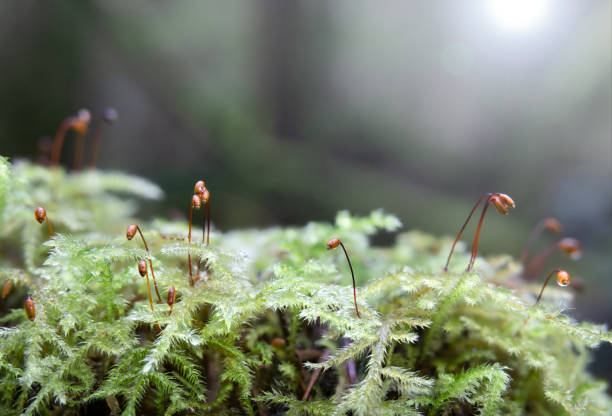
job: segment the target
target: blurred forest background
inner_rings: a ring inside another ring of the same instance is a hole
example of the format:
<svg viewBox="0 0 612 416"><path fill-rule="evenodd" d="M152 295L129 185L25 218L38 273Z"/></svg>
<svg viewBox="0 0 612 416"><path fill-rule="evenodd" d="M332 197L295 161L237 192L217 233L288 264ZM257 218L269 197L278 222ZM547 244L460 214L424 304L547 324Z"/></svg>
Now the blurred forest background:
<svg viewBox="0 0 612 416"><path fill-rule="evenodd" d="M612 68L612 1L452 1L404 2L255 0L251 1L6 1L0 2L0 155L37 159L42 138L54 135L62 119L83 107L92 110L95 125L106 106L116 107L120 119L105 132L98 163L101 168L126 170L158 182L167 192L163 203L146 207L145 216L185 216L194 181L203 177L212 192L213 223L221 229L303 223L313 220L331 221L339 208L362 214L379 207L398 215L407 229L419 229L439 235L454 235L476 199L485 191L507 192L518 204L508 217L489 215L481 240L481 254L511 253L518 256L533 225L543 216L554 216L564 224L566 235L581 239L586 252L582 260L573 263L558 255L548 264L563 267L586 281L586 292L579 294L573 316L612 324ZM612 348L606 346L597 352L596 374L609 378L612 373ZM67 149L64 159L68 165L72 159Z"/></svg>

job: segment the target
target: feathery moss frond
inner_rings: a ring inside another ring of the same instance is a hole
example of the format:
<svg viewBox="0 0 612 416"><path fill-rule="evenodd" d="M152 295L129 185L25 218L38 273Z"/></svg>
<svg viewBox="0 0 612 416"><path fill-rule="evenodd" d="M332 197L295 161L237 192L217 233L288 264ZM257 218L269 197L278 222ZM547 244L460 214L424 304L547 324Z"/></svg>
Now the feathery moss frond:
<svg viewBox="0 0 612 416"><path fill-rule="evenodd" d="M603 342L612 343L612 335L605 326L576 321L566 312L573 295L551 288L538 305L532 307L536 288L511 276L520 268L507 256L503 262L479 258L474 272L441 272L450 241L414 231L398 235L395 245L383 248L370 246L367 238L378 230L396 231L401 225L398 219L379 210L363 218L340 212L334 224L310 223L302 227L215 232L211 246L186 242L187 223L158 220L145 225L146 234L160 292L174 286L176 294L172 315L165 302L149 306L145 280L137 273L136 262L148 256L140 246L125 242L125 226L132 222L138 198L158 199L161 195L159 188L143 180L118 173L91 171L76 174L23 162L12 165L0 157L0 243L20 255L0 257L0 285L10 279L14 287L6 300L22 306L26 289L37 309L32 322L20 306L0 318L0 343L0 414L49 414L107 404L115 414L221 414L356 415L513 414L609 414L612 404L603 384L587 372L592 350ZM351 287L335 256L326 253L325 242L332 236L341 237L350 247L358 284L356 297L362 318L355 314ZM44 205L58 232L52 239L32 216L34 205ZM200 272L194 286L190 285L186 254L190 252ZM459 244L455 254L468 258ZM513 277L514 290L504 286Z"/></svg>

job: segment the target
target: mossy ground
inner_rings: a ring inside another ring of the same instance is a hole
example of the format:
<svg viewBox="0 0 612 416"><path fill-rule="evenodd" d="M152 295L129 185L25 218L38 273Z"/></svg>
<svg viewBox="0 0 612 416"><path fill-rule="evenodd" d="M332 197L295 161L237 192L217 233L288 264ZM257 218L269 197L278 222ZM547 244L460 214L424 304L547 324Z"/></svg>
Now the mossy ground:
<svg viewBox="0 0 612 416"><path fill-rule="evenodd" d="M441 272L452 240L412 231L398 234L393 246L372 248L368 240L379 230L397 232L401 225L397 219L378 210L363 219L341 211L333 224L313 223L298 227L212 232L210 246L203 245L197 232L191 245L186 242L187 222L158 219L144 223L135 219L138 198L158 199L162 192L148 181L118 173L90 171L72 174L23 162L13 165L0 158L1 282L11 279L14 287L5 301L20 305L0 318L5 327L0 331L0 407L2 414L90 414L95 411L117 414L405 415L610 414L611 402L602 383L587 372L591 349L603 342L612 342L612 336L603 326L577 322L563 312L573 302L570 289L549 287L540 305L531 308L540 285L519 280L520 266L509 256L478 258L474 272L464 273L467 256L460 248L448 273ZM150 312L145 283L135 264L147 255L139 240L126 241L125 229L132 221L140 224L149 244L160 292L164 295L172 283L178 294L172 315L167 304L154 302L155 312ZM326 251L325 244L330 237L340 237L351 255L358 283L357 296L361 318L356 317L348 268L340 251ZM43 205L58 234L49 240L46 228L33 220L35 206ZM22 306L26 290L36 304L36 319L29 321ZM199 280L190 287L187 266L188 251L199 268ZM301 400L312 379L308 400ZM186 202L192 185L186 184Z"/></svg>

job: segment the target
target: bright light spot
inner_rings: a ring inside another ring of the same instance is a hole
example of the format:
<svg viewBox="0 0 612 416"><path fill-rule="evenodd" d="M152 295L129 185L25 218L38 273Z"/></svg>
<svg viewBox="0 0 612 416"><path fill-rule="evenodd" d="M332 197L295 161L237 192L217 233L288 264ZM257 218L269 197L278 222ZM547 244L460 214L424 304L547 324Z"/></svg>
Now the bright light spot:
<svg viewBox="0 0 612 416"><path fill-rule="evenodd" d="M490 12L499 25L505 29L511 31L525 31L541 22L547 13L550 5L550 0L489 0L488 3Z"/></svg>

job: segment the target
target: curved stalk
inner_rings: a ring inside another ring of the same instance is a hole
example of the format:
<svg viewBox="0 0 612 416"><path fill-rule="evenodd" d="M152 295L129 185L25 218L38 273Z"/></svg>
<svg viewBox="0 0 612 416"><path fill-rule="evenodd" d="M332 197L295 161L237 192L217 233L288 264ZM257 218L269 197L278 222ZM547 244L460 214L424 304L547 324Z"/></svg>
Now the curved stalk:
<svg viewBox="0 0 612 416"><path fill-rule="evenodd" d="M450 261L456 245L460 238L461 238L462 234L470 220L477 208L482 202L486 198L492 197L492 193L485 193L477 202L473 207L465 221L459 231L453 243L444 268L443 271L447 272Z"/></svg>

